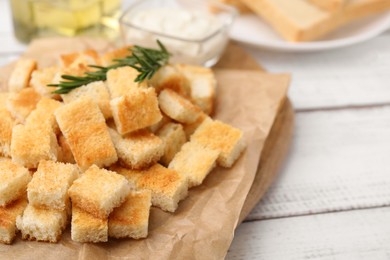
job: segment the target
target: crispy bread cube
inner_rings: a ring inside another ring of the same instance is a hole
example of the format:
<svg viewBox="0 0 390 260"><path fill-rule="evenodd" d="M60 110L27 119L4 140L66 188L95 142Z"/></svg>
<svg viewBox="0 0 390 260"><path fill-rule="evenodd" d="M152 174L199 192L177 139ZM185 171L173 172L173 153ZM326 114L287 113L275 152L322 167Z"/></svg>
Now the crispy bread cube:
<svg viewBox="0 0 390 260"><path fill-rule="evenodd" d="M16 65L9 78L8 85L9 91L13 92L17 92L27 87L30 80L31 75L32 71L36 69L37 65L36 61L31 59L20 59L16 64Z"/></svg>
<svg viewBox="0 0 390 260"><path fill-rule="evenodd" d="M21 231L22 239L27 240L45 241L54 243L59 240L63 231L66 227L68 214L66 209L61 211L35 208L30 204L28 204L22 215L17 217L16 222L17 228Z"/></svg>
<svg viewBox="0 0 390 260"><path fill-rule="evenodd" d="M148 233L148 228L149 218L151 203L151 192L147 190L141 191L134 191L129 194L125 202L119 207L115 209L110 215L108 221L108 233L110 237L121 238L131 238L138 239L147 237Z"/></svg>
<svg viewBox="0 0 390 260"><path fill-rule="evenodd" d="M95 243L102 242L108 242L108 222L107 218L104 219L98 218L82 210L77 207L73 207L72 210L71 235L72 240L78 242L91 242Z"/></svg>
<svg viewBox="0 0 390 260"><path fill-rule="evenodd" d="M189 81L190 86L191 90L191 98L194 103L202 109L205 113L210 115L212 113L214 105L214 98L215 100L217 82L215 78L214 74L210 68L203 67L184 64L178 64L176 67L182 72Z"/></svg>
<svg viewBox="0 0 390 260"><path fill-rule="evenodd" d="M166 115L175 120L182 123L192 123L196 121L201 114L201 109L193 104L188 100L175 92L169 89L164 89L160 94L158 98L160 108Z"/></svg>
<svg viewBox="0 0 390 260"><path fill-rule="evenodd" d="M105 53L100 57L101 62L103 66L109 66L115 64L115 59L119 59L124 58L131 55L131 51L129 48L132 46L128 46L124 47L112 50Z"/></svg>
<svg viewBox="0 0 390 260"><path fill-rule="evenodd" d="M13 118L9 112L5 110L0 110L0 155L10 157L11 155L10 150L12 135L12 130L15 124L15 122Z"/></svg>
<svg viewBox="0 0 390 260"><path fill-rule="evenodd" d="M161 161L163 165L168 166L171 161L176 154L176 153L180 151L181 147L187 140L186 141L186 136L184 131L182 125L174 123L169 123L165 125L158 131L157 135L161 138L165 147L164 151L164 155L161 157Z"/></svg>
<svg viewBox="0 0 390 260"><path fill-rule="evenodd" d="M158 106L158 101L155 90L152 88L148 88L144 89L135 89L129 92L124 96L113 99L110 103L114 119L118 132L123 135L133 131L141 129L152 125L156 123L161 120L162 116L160 110Z"/></svg>
<svg viewBox="0 0 390 260"><path fill-rule="evenodd" d="M146 130L142 130L128 134L123 137L119 134L113 129L109 128L109 131L118 155L119 161L123 164L133 169L142 169L156 163L160 159L164 152L164 145L162 140L158 137Z"/></svg>
<svg viewBox="0 0 390 260"><path fill-rule="evenodd" d="M0 207L0 242L3 243L7 244L11 244L11 243L15 237L16 233L16 220L17 216L21 215L26 207L27 205L27 200L25 196L22 196L22 197L8 205L4 207Z"/></svg>
<svg viewBox="0 0 390 260"><path fill-rule="evenodd" d="M55 94L51 93L56 89L48 86L46 85L50 84L54 82L55 75L56 76L60 69L57 67L48 67L46 68L45 68L33 71L29 85L38 93L42 96L46 96L44 97L59 99L59 94Z"/></svg>
<svg viewBox="0 0 390 260"><path fill-rule="evenodd" d="M219 151L207 148L195 142L188 142L183 145L179 153L178 152L171 162L168 168L175 170L183 176L187 178L189 187L197 186L201 184L206 177L216 165L216 161L219 155Z"/></svg>
<svg viewBox="0 0 390 260"><path fill-rule="evenodd" d="M66 140L64 136L61 133L58 138L59 149L58 160L58 161L66 163L70 163L72 164L76 163L69 145Z"/></svg>
<svg viewBox="0 0 390 260"><path fill-rule="evenodd" d="M140 87L147 87L147 83L145 81L141 83L135 82L135 80L138 75L138 71L131 67L126 66L124 67L120 67L116 69L109 70L107 74L107 86L110 93L112 99L126 95L130 90L139 88Z"/></svg>
<svg viewBox="0 0 390 260"><path fill-rule="evenodd" d="M10 160L2 160L0 163L0 206L5 206L21 197L26 191L27 185L31 179L31 175L27 169L14 163Z"/></svg>
<svg viewBox="0 0 390 260"><path fill-rule="evenodd" d="M66 104L76 100L82 97L88 97L94 99L97 103L101 111L106 119L110 118L112 115L110 105L110 95L104 82L102 81L97 81L83 86L79 88L77 88L66 94L62 94L61 96L63 100Z"/></svg>
<svg viewBox="0 0 390 260"><path fill-rule="evenodd" d="M63 104L60 102L46 97L42 97L42 98L37 104L36 109L32 111L26 119L26 120L25 124L31 126L37 126L45 122L49 123L53 129L56 134L59 134L60 130L54 115L55 110L61 106Z"/></svg>
<svg viewBox="0 0 390 260"><path fill-rule="evenodd" d="M108 166L117 161L117 155L106 125L104 117L96 103L91 98L82 98L65 105L56 110L55 114L58 124L70 147L73 155L79 167L83 170L94 164L100 167Z"/></svg>
<svg viewBox="0 0 390 260"><path fill-rule="evenodd" d="M135 183L136 189L141 190L145 189L152 191L152 205L160 208L165 211L173 212L177 209L179 201L184 199L188 194L188 187L187 178L174 170L166 168L159 164L155 164L155 165L146 170L140 171L131 170L116 166L112 169L124 176L131 182Z"/></svg>
<svg viewBox="0 0 390 260"><path fill-rule="evenodd" d="M9 92L0 92L0 111L5 110L9 111L8 110L6 104L10 94Z"/></svg>
<svg viewBox="0 0 390 260"><path fill-rule="evenodd" d="M69 202L69 198L67 192L73 181L79 177L79 170L77 166L72 164L67 164L50 161L41 161L36 172L35 172L31 181L28 185L27 191L29 203L33 206L39 208L65 210L66 206Z"/></svg>
<svg viewBox="0 0 390 260"><path fill-rule="evenodd" d="M200 125L208 118L209 118L205 113L201 113L201 114L195 122L188 124L182 124L184 132L185 132L187 140L189 140L191 135L195 132Z"/></svg>
<svg viewBox="0 0 390 260"><path fill-rule="evenodd" d="M73 205L99 218L107 218L114 208L119 206L123 203L130 191L130 187L128 181L122 176L114 172L103 169L99 169L97 166L93 165L78 179L76 180L68 191L72 201Z"/></svg>
<svg viewBox="0 0 390 260"><path fill-rule="evenodd" d="M98 53L94 50L85 50L85 51L60 55L60 63L62 67L77 67L80 65L86 65L84 66L93 65L99 65L100 63L100 59Z"/></svg>
<svg viewBox="0 0 390 260"><path fill-rule="evenodd" d="M218 159L218 164L223 167L231 167L238 158L246 146L243 136L242 131L229 125L217 120L213 121L213 120L209 118L203 122L191 137L191 142L196 142L200 144L205 147L216 150L219 150L220 152Z"/></svg>
<svg viewBox="0 0 390 260"><path fill-rule="evenodd" d="M155 133L162 127L166 124L172 121L170 118L163 113L161 113L162 115L162 119L156 123L152 125L148 128L152 133Z"/></svg>
<svg viewBox="0 0 390 260"><path fill-rule="evenodd" d="M190 97L191 91L189 83L185 76L181 73L178 69L171 65L165 65L157 71L149 82L156 90L157 94L158 93L165 89L170 89L178 93L183 96Z"/></svg>
<svg viewBox="0 0 390 260"><path fill-rule="evenodd" d="M10 93L6 105L7 105L7 109L11 112L12 116L18 120L18 121L23 123L27 117L36 107L38 102L40 101L41 97L33 88L26 88L19 91L21 92L15 93Z"/></svg>
<svg viewBox="0 0 390 260"><path fill-rule="evenodd" d="M38 164L40 160L52 160L56 161L58 153L58 145L57 141L56 136L51 126L47 123L43 123L39 126L16 125L13 129L12 134L11 150L11 154L13 162L17 163L24 166L28 168L37 168Z"/></svg>

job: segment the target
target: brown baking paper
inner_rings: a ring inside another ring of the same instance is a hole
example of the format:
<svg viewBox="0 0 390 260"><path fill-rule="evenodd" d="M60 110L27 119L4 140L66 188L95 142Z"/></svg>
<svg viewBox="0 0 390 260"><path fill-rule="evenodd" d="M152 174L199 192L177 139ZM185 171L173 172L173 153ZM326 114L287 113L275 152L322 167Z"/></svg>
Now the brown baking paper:
<svg viewBox="0 0 390 260"><path fill-rule="evenodd" d="M145 239L138 240L126 239L110 239L108 243L90 244L73 242L70 238L69 227L64 233L61 240L56 244L31 241L22 241L19 236L12 245L0 245L1 259L147 259L224 259L234 235L234 231L240 220L240 215L245 201L254 179L262 150L278 111L285 98L290 80L289 75L283 74L276 75L264 73L257 70L245 70L245 68L260 69L249 56L238 54L243 50L231 45L215 71L218 82L217 104L214 117L230 124L243 130L248 146L244 153L231 169L226 169L218 167L212 171L201 186L191 189L188 198L180 203L178 210L173 214L164 212L156 208L152 208L149 227L149 236ZM59 54L91 48L103 51L109 49L110 45L103 41L87 39L45 39L36 41L32 44L24 56L36 58L39 62L39 66L46 66L54 64ZM1 89L6 89L6 81L12 69L12 65L0 69L0 84Z"/></svg>

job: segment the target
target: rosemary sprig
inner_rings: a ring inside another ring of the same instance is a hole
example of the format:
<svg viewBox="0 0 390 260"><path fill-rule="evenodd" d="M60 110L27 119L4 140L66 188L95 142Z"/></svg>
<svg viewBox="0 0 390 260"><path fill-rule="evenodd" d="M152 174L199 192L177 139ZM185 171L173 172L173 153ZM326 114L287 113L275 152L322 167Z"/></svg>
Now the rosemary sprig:
<svg viewBox="0 0 390 260"><path fill-rule="evenodd" d="M62 75L60 83L56 84L48 84L48 86L58 88L52 93L60 94L64 94L68 93L74 89L96 81L103 81L107 79L107 71L120 67L129 66L137 70L139 73L134 82L141 82L147 79L151 79L160 67L168 63L170 54L162 43L157 39L157 43L160 49L154 49L141 47L136 45L129 49L132 54L120 59L115 59L113 65L107 67L94 65L88 65L89 67L97 69L95 71L85 72L83 76Z"/></svg>

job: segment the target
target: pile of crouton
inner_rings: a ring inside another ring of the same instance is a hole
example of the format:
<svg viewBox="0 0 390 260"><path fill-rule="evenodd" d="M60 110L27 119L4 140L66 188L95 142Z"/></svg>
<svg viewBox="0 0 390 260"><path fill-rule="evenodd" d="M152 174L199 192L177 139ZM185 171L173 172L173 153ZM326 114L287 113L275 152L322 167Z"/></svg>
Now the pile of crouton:
<svg viewBox="0 0 390 260"><path fill-rule="evenodd" d="M189 188L200 185L215 166L231 167L246 147L240 130L209 117L213 110L217 84L211 69L181 64L167 65L159 69L152 79L139 83L133 82L138 72L130 67L122 67L108 71L106 82L97 81L73 90L67 94L53 94L54 88L46 85L59 82L64 74L81 76L92 69L89 64L108 66L116 59L128 55L128 48L122 48L101 55L92 50L62 55L57 66L38 68L36 61L24 58L19 61L9 78L8 91L0 94L0 242L11 244L19 230L23 239L52 242L58 242L62 233L70 223L72 240L80 242L105 242L109 237L138 239L147 237L150 210L151 206L174 213L180 201L186 198Z"/></svg>

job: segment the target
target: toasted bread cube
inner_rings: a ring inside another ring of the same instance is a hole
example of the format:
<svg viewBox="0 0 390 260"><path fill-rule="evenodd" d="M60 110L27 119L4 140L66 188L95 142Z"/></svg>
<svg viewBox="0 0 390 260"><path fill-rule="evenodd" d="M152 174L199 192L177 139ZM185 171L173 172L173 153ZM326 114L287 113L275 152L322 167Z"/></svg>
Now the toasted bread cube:
<svg viewBox="0 0 390 260"><path fill-rule="evenodd" d="M169 117L162 113L162 119L156 123L152 125L148 128L152 133L155 133L160 129L166 124L172 121Z"/></svg>
<svg viewBox="0 0 390 260"><path fill-rule="evenodd" d="M9 157L11 156L10 149L12 137L12 130L15 124L15 122L13 118L9 112L5 110L0 110L0 155L4 156Z"/></svg>
<svg viewBox="0 0 390 260"><path fill-rule="evenodd" d="M191 137L191 142L196 142L208 148L221 151L218 157L218 164L223 167L231 167L246 147L242 131L229 125L217 120L214 121L209 118L208 120L205 120Z"/></svg>
<svg viewBox="0 0 390 260"><path fill-rule="evenodd" d="M81 169L84 170L95 163L98 167L108 166L117 161L117 155L106 125L104 117L96 103L92 99L84 97L65 105L55 111L55 115L59 126L70 147L75 160Z"/></svg>
<svg viewBox="0 0 390 260"><path fill-rule="evenodd" d="M166 115L175 120L182 123L193 123L198 119L202 112L200 108L194 105L188 100L175 92L169 89L164 89L160 94L158 98L160 108Z"/></svg>
<svg viewBox="0 0 390 260"><path fill-rule="evenodd" d="M7 105L7 109L11 112L12 116L18 120L19 122L23 123L27 117L36 107L38 102L40 101L41 97L33 88L26 88L19 91L21 92L15 93L10 93L9 97L6 104Z"/></svg>
<svg viewBox="0 0 390 260"><path fill-rule="evenodd" d="M10 94L9 92L0 92L0 111L7 110L8 110L6 104Z"/></svg>
<svg viewBox="0 0 390 260"><path fill-rule="evenodd" d="M108 242L108 222L107 218L103 219L95 217L95 216L88 213L77 207L73 207L72 210L71 235L72 240L78 242L91 242L95 243L102 242Z"/></svg>
<svg viewBox="0 0 390 260"><path fill-rule="evenodd" d="M46 97L42 97L42 98L37 104L36 109L32 111L26 119L25 124L31 126L36 126L41 124L44 122L46 122L51 125L51 126L56 134L59 134L60 130L54 115L55 110L61 106L63 104L60 102Z"/></svg>
<svg viewBox="0 0 390 260"><path fill-rule="evenodd" d="M153 166L143 171L136 171L116 166L111 169L113 170L126 177L126 178L130 183L134 183L137 190L141 190L145 189L152 191L152 205L160 208L165 211L173 212L177 209L179 201L183 200L188 194L188 187L187 178L174 170L166 168L158 163Z"/></svg>
<svg viewBox="0 0 390 260"><path fill-rule="evenodd" d="M126 66L124 67L120 67L116 69L109 70L107 74L107 86L110 93L112 99L123 96L133 89L136 89L140 87L147 87L147 83L145 81L142 83L135 82L135 80L138 75L138 71L131 67Z"/></svg>
<svg viewBox="0 0 390 260"><path fill-rule="evenodd" d="M110 95L104 82L102 81L97 81L83 86L79 88L77 88L66 94L62 94L61 96L63 100L66 104L76 100L82 97L90 97L96 101L101 111L106 119L110 118L112 115L110 105Z"/></svg>
<svg viewBox="0 0 390 260"><path fill-rule="evenodd" d="M94 50L85 50L85 51L60 55L60 63L62 67L77 67L80 65L86 65L84 66L93 65L99 65L100 63L100 59L98 53Z"/></svg>
<svg viewBox="0 0 390 260"><path fill-rule="evenodd" d="M114 172L103 169L99 169L97 166L93 165L78 179L74 182L68 192L73 204L74 205L95 216L101 218L107 218L114 208L119 206L123 203L130 191L130 187L126 178Z"/></svg>
<svg viewBox="0 0 390 260"><path fill-rule="evenodd" d="M31 59L20 59L16 64L15 68L11 74L9 79L8 84L9 91L13 92L17 92L28 86L29 80L30 82L31 73L36 69L37 65L36 61Z"/></svg>
<svg viewBox="0 0 390 260"><path fill-rule="evenodd" d="M191 135L195 132L200 125L208 118L209 118L205 113L201 113L201 114L195 122L188 124L182 124L184 132L185 132L187 140L189 140Z"/></svg>
<svg viewBox="0 0 390 260"><path fill-rule="evenodd" d="M27 205L27 200L25 196L22 196L22 197L8 205L4 207L0 207L0 242L3 243L7 244L11 244L16 234L16 220L17 216L21 215L26 207Z"/></svg>
<svg viewBox="0 0 390 260"><path fill-rule="evenodd" d="M114 210L110 215L108 221L108 236L116 238L129 238L138 239L147 237L148 233L148 228L149 218L151 203L151 192L147 190L141 191L134 191L130 193L127 197L125 202L119 207Z"/></svg>
<svg viewBox="0 0 390 260"><path fill-rule="evenodd" d="M188 187L199 186L215 166L220 151L204 147L196 142L188 142L183 145L179 153L178 152L171 162L168 168L175 170L183 176L187 178L188 182Z"/></svg>
<svg viewBox="0 0 390 260"><path fill-rule="evenodd" d="M42 96L50 98L59 99L59 95L57 94L52 93L55 89L55 88L47 86L49 84L53 83L56 76L60 69L57 67L48 67L46 68L45 68L33 71L29 85L39 94Z"/></svg>
<svg viewBox="0 0 390 260"><path fill-rule="evenodd" d="M16 125L13 129L12 134L11 150L11 154L13 162L17 163L24 166L28 168L37 168L39 161L44 160L51 160L56 161L58 154L58 145L57 141L56 136L51 126L47 123L43 123L39 126Z"/></svg>
<svg viewBox="0 0 390 260"><path fill-rule="evenodd" d="M41 161L36 172L35 172L31 181L28 185L27 192L29 202L33 207L60 210L65 210L66 206L69 202L69 198L67 192L73 181L79 177L79 171L77 166L72 164L67 164L50 161Z"/></svg>
<svg viewBox="0 0 390 260"><path fill-rule="evenodd" d="M171 65L165 65L158 70L151 79L149 83L155 88L157 93L160 93L162 90L167 89L173 90L183 96L190 97L191 91L189 83L185 76L181 73L178 69Z"/></svg>
<svg viewBox="0 0 390 260"><path fill-rule="evenodd" d="M130 47L132 46L128 46L124 47L112 50L105 53L100 57L101 62L103 66L110 66L114 64L115 64L115 59L119 59L124 58L131 55L132 51L131 53Z"/></svg>
<svg viewBox="0 0 390 260"><path fill-rule="evenodd" d="M164 152L164 144L162 140L158 137L146 130L142 130L128 134L123 137L114 130L114 129L109 128L110 134L116 148L119 160L121 163L133 169L142 169L156 163L160 159Z"/></svg>
<svg viewBox="0 0 390 260"><path fill-rule="evenodd" d="M66 140L64 136L61 133L58 138L58 142L59 146L58 161L66 163L70 163L72 164L76 163L69 145Z"/></svg>
<svg viewBox="0 0 390 260"><path fill-rule="evenodd" d="M141 129L152 125L156 123L161 120L162 116L160 110L158 106L158 101L155 90L152 88L148 88L144 89L135 89L129 92L124 96L113 99L110 103L114 119L118 132L123 135L133 131Z"/></svg>
<svg viewBox="0 0 390 260"><path fill-rule="evenodd" d="M14 163L10 160L2 160L0 163L0 206L5 206L16 200L22 196L26 191L27 185L31 179L31 175L27 169Z"/></svg>
<svg viewBox="0 0 390 260"><path fill-rule="evenodd" d="M164 154L161 158L161 161L163 165L168 166L171 161L176 154L178 152L179 152L183 144L187 141L185 133L183 129L182 125L174 123L168 123L159 130L157 134L161 139L163 142L165 148L164 150Z"/></svg>
<svg viewBox="0 0 390 260"><path fill-rule="evenodd" d="M182 72L189 81L191 90L191 98L194 103L202 109L205 113L209 115L212 113L214 105L214 98L215 100L217 82L215 78L214 74L210 68L203 67L184 64L178 64L176 67Z"/></svg>
<svg viewBox="0 0 390 260"><path fill-rule="evenodd" d="M28 204L22 215L17 217L16 222L17 228L21 231L22 239L27 240L31 240L51 242L55 243L59 240L64 229L66 228L68 215L67 210L61 210L63 211L44 209L36 208L29 204Z"/></svg>

